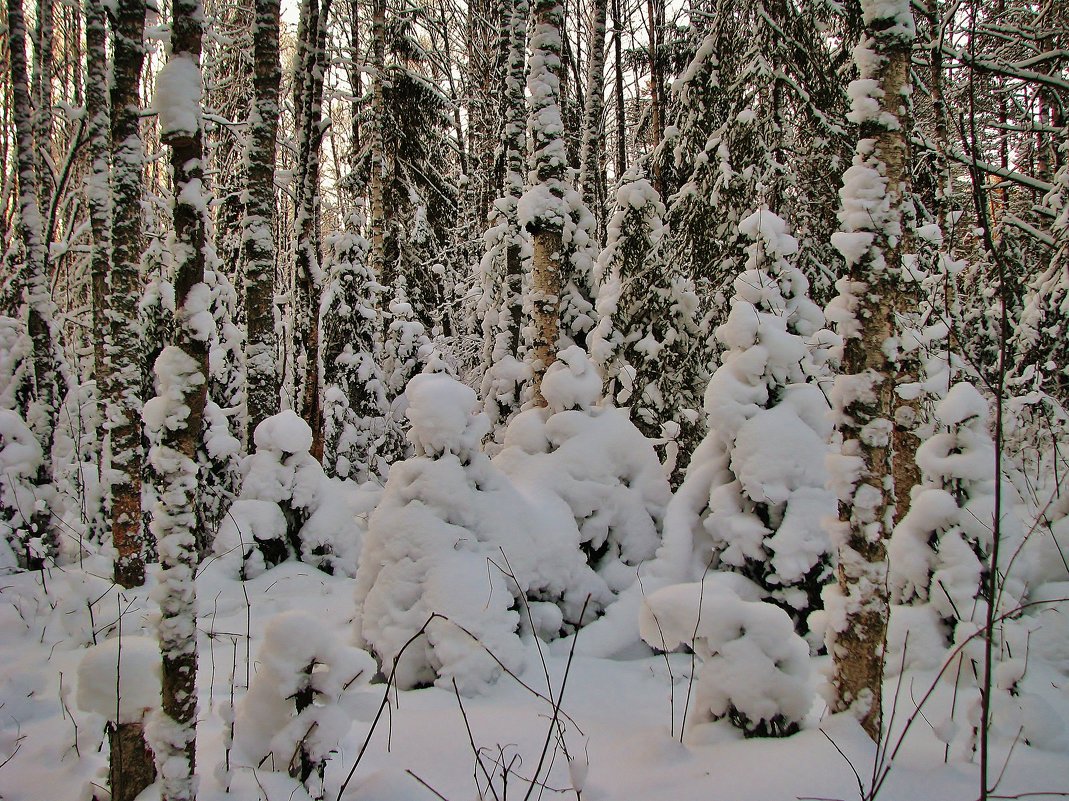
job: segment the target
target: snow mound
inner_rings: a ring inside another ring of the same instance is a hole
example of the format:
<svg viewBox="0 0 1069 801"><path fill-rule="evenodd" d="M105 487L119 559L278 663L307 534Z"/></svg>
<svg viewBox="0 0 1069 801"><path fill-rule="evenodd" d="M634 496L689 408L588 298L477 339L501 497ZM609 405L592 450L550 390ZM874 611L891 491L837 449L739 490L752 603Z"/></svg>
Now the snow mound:
<svg viewBox="0 0 1069 801"><path fill-rule="evenodd" d="M87 649L78 666L77 704L84 711L100 714L112 722L129 723L142 721L146 713L160 706L161 679L161 660L158 640L143 636L122 636L109 638Z"/></svg>
<svg viewBox="0 0 1069 801"><path fill-rule="evenodd" d="M726 584L714 581L674 585L657 590L643 604L639 626L643 639L655 648L672 650L684 644L692 648L699 662L695 687L698 722L727 718L748 736L786 736L798 730L814 699L808 644L795 633L788 614L768 603L741 600Z"/></svg>
<svg viewBox="0 0 1069 801"><path fill-rule="evenodd" d="M547 370L543 378L542 394L553 413L574 409L588 410L594 406L601 397L602 387L602 378L584 350L580 346L573 345L557 353L557 359Z"/></svg>

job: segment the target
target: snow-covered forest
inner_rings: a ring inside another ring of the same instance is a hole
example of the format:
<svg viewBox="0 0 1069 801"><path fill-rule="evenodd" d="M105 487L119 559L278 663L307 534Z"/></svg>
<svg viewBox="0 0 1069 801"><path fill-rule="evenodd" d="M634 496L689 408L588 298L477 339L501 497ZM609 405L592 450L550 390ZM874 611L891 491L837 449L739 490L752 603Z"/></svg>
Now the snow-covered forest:
<svg viewBox="0 0 1069 801"><path fill-rule="evenodd" d="M510 801L562 797L588 801L1069 798L1069 3L1046 0L1 0L0 33L0 801L252 801Z"/></svg>

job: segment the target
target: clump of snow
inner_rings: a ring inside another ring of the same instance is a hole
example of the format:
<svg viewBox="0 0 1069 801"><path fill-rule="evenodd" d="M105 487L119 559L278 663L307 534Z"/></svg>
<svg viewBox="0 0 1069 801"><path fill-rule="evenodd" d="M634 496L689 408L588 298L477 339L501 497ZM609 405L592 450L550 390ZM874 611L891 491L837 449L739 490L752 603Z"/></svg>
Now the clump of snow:
<svg viewBox="0 0 1069 801"><path fill-rule="evenodd" d="M267 418L259 424L254 432L254 443L257 449L274 451L287 455L291 455L309 451L312 445L312 432L310 426L292 410L286 410Z"/></svg>
<svg viewBox="0 0 1069 801"><path fill-rule="evenodd" d="M714 579L702 582L674 585L660 589L647 598L641 610L640 629L643 639L653 647L671 651L682 645L692 648L698 661L695 685L696 722L727 718L748 736L784 736L797 732L814 699L807 643L795 633L790 618L780 609L765 602L741 600L728 586Z"/></svg>
<svg viewBox="0 0 1069 801"><path fill-rule="evenodd" d="M408 399L407 415L411 425L408 435L418 454L433 457L448 453L462 456L478 449L481 440L489 431L489 422L481 412L481 404L474 390L443 374L419 374L409 382L406 392Z"/></svg>
<svg viewBox="0 0 1069 801"><path fill-rule="evenodd" d="M500 675L501 666L485 652L487 648L510 670L522 663L521 631L551 639L597 617L619 592L634 583L637 567L655 553L668 486L651 445L628 420L625 411L590 406L601 383L583 351L574 348L561 361L555 403L562 410L532 409L517 416L506 431L503 449L492 463L476 446L487 429L475 393L444 375L418 375L407 390L413 438L421 455L393 467L382 500L371 519L357 577L358 634L387 670L402 647L435 613L447 618L431 620L424 635L409 647L398 666L398 682L404 687L455 679L463 692L472 693ZM586 410L562 408L586 403ZM589 595L585 619L578 619Z"/></svg>
<svg viewBox="0 0 1069 801"><path fill-rule="evenodd" d="M77 704L84 711L100 714L110 721L120 723L140 722L149 711L159 708L161 684L161 660L158 640L150 637L126 635L122 637L111 637L87 649L78 666Z"/></svg>
<svg viewBox="0 0 1069 801"><path fill-rule="evenodd" d="M602 378L584 350L580 346L573 345L557 353L557 359L547 370L543 378L542 393L550 409L554 412L576 409L587 410L593 407L601 397L602 387Z"/></svg>
<svg viewBox="0 0 1069 801"><path fill-rule="evenodd" d="M172 56L156 76L156 91L154 103L158 116L164 141L171 137L193 137L200 128L200 105L202 94L202 82L200 66L190 57L186 55Z"/></svg>

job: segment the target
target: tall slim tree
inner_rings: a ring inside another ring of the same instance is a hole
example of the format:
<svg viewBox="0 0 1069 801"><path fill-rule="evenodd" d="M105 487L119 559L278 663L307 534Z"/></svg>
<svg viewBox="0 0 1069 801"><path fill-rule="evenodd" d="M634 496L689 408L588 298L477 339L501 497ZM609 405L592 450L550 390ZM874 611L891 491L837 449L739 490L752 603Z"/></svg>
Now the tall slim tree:
<svg viewBox="0 0 1069 801"><path fill-rule="evenodd" d="M841 375L836 379L833 401L843 447L832 479L839 492L839 520L831 531L838 548L838 588L844 608L840 623L829 635L834 667L835 710L854 710L866 732L876 741L881 737L883 652L888 611L886 546L894 520L895 506L892 461L892 441L901 399L895 391L898 360L893 344L897 337L896 312L904 281L903 244L908 139L905 110L910 87L910 54L916 31L909 1L861 0L866 35L854 52L861 77L850 87L853 103L850 118L861 126L852 166L845 173L841 192L840 229L832 239L846 261L847 275L837 282L839 293L828 309L844 340Z"/></svg>
<svg viewBox="0 0 1069 801"><path fill-rule="evenodd" d="M533 4L533 24L529 38L528 91L528 134L531 147L527 188L520 202L520 221L532 235L533 247L529 301L534 327L532 347L534 403L544 405L540 383L562 343L585 345L586 334L593 328L591 233L593 220L571 182L561 103L561 86L564 73L562 51L565 6L558 0L537 0Z"/></svg>
<svg viewBox="0 0 1069 801"><path fill-rule="evenodd" d="M142 449L141 420L142 344L138 327L129 323L136 318L142 291L140 268L143 253L142 210L144 150L140 130L141 113L140 84L145 55L144 34L146 3L142 0L122 0L114 26L114 64L111 91L112 123L112 264L108 274L107 307L109 330L106 388L111 467L122 479L104 483L111 491L112 540L116 550L115 581L126 587L140 586L144 580L144 538L141 504Z"/></svg>
<svg viewBox="0 0 1069 801"><path fill-rule="evenodd" d="M51 451L57 413L62 400L63 380L57 345L58 334L54 321L54 305L49 288L48 245L45 238L35 167L32 107L27 80L25 40L26 32L21 0L8 0L8 21L10 46L9 65L12 96L12 114L15 130L15 162L18 178L18 212L17 225L25 266L23 291L33 355L33 392L26 413L26 420L38 441L43 455L35 482L40 488L50 484L52 477ZM20 557L25 567L42 568L46 557L54 555L58 543L50 532L47 511L34 515L32 538L27 540L27 547ZM30 545L30 541L38 539L41 545Z"/></svg>
<svg viewBox="0 0 1069 801"><path fill-rule="evenodd" d="M205 213L211 198L204 185L201 109L201 52L203 9L199 0L174 0L170 52L166 65L157 77L156 106L160 116L161 140L170 147L174 190L172 254L175 260L175 296L176 316L174 337L155 362L157 394L144 411L153 445L151 458L160 478L160 494L153 514L152 529L158 540L160 564L159 591L161 617L158 626L162 660L162 715L153 744L162 772L160 795L163 801L192 801L196 796L195 772L197 691L196 605L195 584L198 472L196 453L202 437L208 378L208 346L214 325L210 312L211 293L204 280L207 247Z"/></svg>
<svg viewBox="0 0 1069 801"><path fill-rule="evenodd" d="M138 318L143 286L140 268L143 254L142 215L144 151L140 130L142 107L140 88L144 57L145 0L119 0L114 18L113 65L110 92L111 115L110 147L98 141L109 118L103 90L107 67L104 51L104 9L94 0L87 6L87 42L92 76L87 84L93 164L90 188L90 212L94 235L93 270L96 310L107 318L105 356L96 373L106 405L107 435L101 480L110 517L113 546L115 550L114 579L121 587L140 587L144 582L146 545L141 493L143 468L141 411L144 341ZM119 722L111 735L110 785L115 801L131 801L156 779L153 755L146 744L141 721ZM108 186L108 155L112 163L110 197ZM98 286L100 271L106 271L106 285Z"/></svg>
<svg viewBox="0 0 1069 801"><path fill-rule="evenodd" d="M579 190L586 201L600 210L604 205L604 174L600 168L602 159L605 72L605 37L608 0L594 0L589 38L589 55L587 67L586 96L580 154Z"/></svg>
<svg viewBox="0 0 1069 801"><path fill-rule="evenodd" d="M506 43L506 70L500 93L500 105L504 123L498 155L504 178L501 194L491 205L490 227L486 234L487 248L480 265L482 288L479 309L482 320L483 346L481 394L485 410L494 426L493 435L498 440L503 427L521 407L521 389L526 373L520 361L523 296L523 247L525 239L518 222L518 205L524 189L524 155L526 140L524 109L524 80L528 0L500 0L501 28L500 35Z"/></svg>
<svg viewBox="0 0 1069 801"><path fill-rule="evenodd" d="M256 0L253 32L255 73L253 81L254 97L250 113L246 157L246 170L248 186L243 222L243 257L246 319L247 423L246 441L251 444L253 432L258 424L279 410L279 379L277 371L277 344L275 340L274 305L276 261L274 176L276 139L279 115L279 85L280 81L279 40L280 0Z"/></svg>
<svg viewBox="0 0 1069 801"><path fill-rule="evenodd" d="M327 32L332 0L303 0L299 29L298 78L294 98L298 138L295 233L296 237L295 293L295 363L298 370L296 406L313 431L312 455L321 460L323 451L323 429L319 363L320 325L319 313L323 284L320 220L320 148L326 124L322 112L324 79L327 69Z"/></svg>
<svg viewBox="0 0 1069 801"><path fill-rule="evenodd" d="M111 261L110 133L111 119L108 98L108 63L106 47L106 18L102 0L85 0L86 67L87 73L85 92L87 126L85 134L89 152L89 164L86 191L92 236L89 258L93 328L97 333L94 343L93 372L98 403L102 409L107 385L106 342L108 333L107 302L107 284ZM106 513L107 499L103 497L101 506L89 513L89 539L102 542L106 535L103 517ZM102 428L98 440L98 469L102 478L105 464L103 443L107 432Z"/></svg>

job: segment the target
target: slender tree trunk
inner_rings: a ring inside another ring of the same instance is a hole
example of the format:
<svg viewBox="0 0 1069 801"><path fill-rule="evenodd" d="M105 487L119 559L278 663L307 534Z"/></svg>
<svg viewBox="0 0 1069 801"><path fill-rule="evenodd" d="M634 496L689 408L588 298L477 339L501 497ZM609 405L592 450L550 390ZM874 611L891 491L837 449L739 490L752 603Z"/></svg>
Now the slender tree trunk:
<svg viewBox="0 0 1069 801"><path fill-rule="evenodd" d="M254 47L254 97L249 122L247 153L248 196L245 207L243 240L245 280L247 395L247 442L251 446L256 425L279 411L279 385L274 314L275 277L275 204L274 183L277 128L280 114L279 99L280 76L279 47L280 0L255 0L253 37Z"/></svg>
<svg viewBox="0 0 1069 801"><path fill-rule="evenodd" d="M385 0L372 0L372 104L368 134L370 141L371 160L370 169L370 193L371 265L373 274L388 289L392 287L393 271L388 274L385 262L385 215L384 196L385 160L383 131L385 123L384 83L385 79Z"/></svg>
<svg viewBox="0 0 1069 801"><path fill-rule="evenodd" d="M909 88L910 51L914 36L912 13L906 0L891 5L861 0L869 24L862 45L870 53L861 64L861 79L876 82L864 94L878 103L877 111L856 100L853 121L861 123L861 136L852 165L844 177L840 231L833 240L846 257L848 275L839 281L840 296L836 299L844 336L843 374L836 382L836 410L843 439L840 483L848 487L840 497L840 521L834 529L839 551L838 580L844 603L844 622L832 634L830 648L834 663L835 711L853 709L867 733L876 741L881 737L882 719L881 694L888 605L886 578L886 543L894 523L895 493L892 454L896 414L901 403L895 391L898 360L890 344L898 334L897 314L903 281L902 263L904 227L903 200L907 178L907 130L903 97Z"/></svg>
<svg viewBox="0 0 1069 801"><path fill-rule="evenodd" d="M602 144L604 106L605 60L604 40L606 28L607 0L595 0L590 35L587 81L580 159L579 190L588 204L596 194ZM599 215L603 204L596 198Z"/></svg>
<svg viewBox="0 0 1069 801"><path fill-rule="evenodd" d="M196 453L202 437L208 371L207 350L210 331L204 331L202 317L208 307L209 291L203 282L206 251L205 212L211 199L203 182L203 143L199 92L189 93L190 87L200 88L203 8L199 0L174 0L170 57L156 83L185 91L175 107L161 114L161 141L170 147L175 201L173 206L176 323L173 343L164 348L156 362L157 397L152 401L155 408L146 410L146 419L155 421L153 463L160 475L160 493L151 524L159 542L160 566L160 609L159 636L162 655L162 736L154 743L159 764L165 766L160 787L161 801L192 801L196 796L197 667L195 582L198 472Z"/></svg>
<svg viewBox="0 0 1069 801"><path fill-rule="evenodd" d="M33 395L27 411L27 421L42 449L43 457L36 479L37 486L46 487L52 480L51 452L58 409L62 399L62 380L49 279L48 245L44 238L44 224L41 214L34 157L33 116L27 80L25 53L26 32L21 0L8 0L9 64L12 98L12 115L15 131L15 165L18 177L18 209L17 228L22 245L25 264L24 292L33 357ZM42 539L43 552L31 552L29 546L19 557L24 568L42 569L46 557L54 555L59 544L49 525L49 511L45 509L33 515L30 536Z"/></svg>
<svg viewBox="0 0 1069 801"><path fill-rule="evenodd" d="M140 270L143 249L142 230L142 171L144 155L140 131L141 100L139 91L145 52L143 39L146 10L145 0L120 0L114 28L114 66L111 90L113 175L112 263L108 275L106 308L109 321L106 368L106 387L110 464L117 480L104 479L105 489L110 492L112 539L116 552L115 581L126 588L144 584L144 537L141 504L142 449L141 404L143 344L135 324L143 286Z"/></svg>
<svg viewBox="0 0 1069 801"><path fill-rule="evenodd" d="M349 62L348 66L351 85L354 99L351 105L351 136L350 169L355 171L358 165L362 142L360 118L360 98L363 92L362 73L363 64L362 60L360 38L360 0L349 0L350 27Z"/></svg>
<svg viewBox="0 0 1069 801"><path fill-rule="evenodd" d="M99 394L103 395L106 372L106 292L107 278L110 268L110 134L111 118L108 103L107 63L105 15L102 0L85 0L85 28L88 78L86 88L86 98L88 123L86 133L89 148L90 172L87 181L87 194L92 236L90 255L90 268L92 283L93 326L96 333L94 344L94 372Z"/></svg>
<svg viewBox="0 0 1069 801"><path fill-rule="evenodd" d="M106 73L104 11L99 0L87 2L87 43L90 73L87 86L92 164L90 211L94 237L93 269L94 293L100 293L98 310L106 316L108 335L101 367L101 392L106 401L108 428L101 480L110 517L115 558L114 575L116 583L129 588L144 584L144 526L141 502L142 452L141 400L143 344L136 321L142 290L140 266L143 247L141 228L143 147L140 132L140 81L145 52L143 39L146 10L145 0L120 0L115 13L110 116L104 91ZM112 797L116 801L133 801L156 777L153 754L146 744L141 722L120 723L110 736L110 774ZM110 121L110 153L99 146ZM109 154L114 165L110 195L108 182ZM107 282L100 281L101 271L106 271ZM109 237L112 260L108 264ZM113 471L120 479L111 482Z"/></svg>
<svg viewBox="0 0 1069 801"><path fill-rule="evenodd" d="M299 188L295 226L297 238L295 273L296 331L298 363L302 368L298 389L298 409L313 431L312 455L321 460L323 449L323 424L321 410L319 357L320 303L322 288L319 204L320 149L324 128L321 109L326 61L326 39L331 0L325 0L320 7L315 0L307 0L306 41L302 49L305 57L301 64L303 93L300 98L302 106L298 151L298 174Z"/></svg>
<svg viewBox="0 0 1069 801"><path fill-rule="evenodd" d="M664 130L662 100L662 83L659 49L660 25L659 0L647 0L647 9L649 29L650 95L650 125L649 144L651 149L657 147L663 137ZM653 183L657 192L663 196L665 191L663 176L659 161L654 159L652 163Z"/></svg>
<svg viewBox="0 0 1069 801"><path fill-rule="evenodd" d="M87 121L86 136L88 143L90 164L86 185L92 240L89 257L90 263L92 312L94 339L93 373L100 409L105 408L105 393L109 384L106 342L109 336L107 309L107 282L111 264L110 136L111 117L108 102L108 79L105 16L101 0L85 0L85 22L87 79L85 96ZM110 515L109 486L104 474L109 460L105 458L106 426L102 425L98 433L98 469L103 495L100 506L90 511L90 539L104 541L106 534L103 517Z"/></svg>
<svg viewBox="0 0 1069 801"><path fill-rule="evenodd" d="M53 101L52 76L54 67L53 42L55 35L55 10L53 0L38 0L36 29L34 37L32 89L34 108L33 125L37 176L39 197L44 200L50 198L55 189L53 170L52 105Z"/></svg>
<svg viewBox="0 0 1069 801"><path fill-rule="evenodd" d="M614 63L615 69L614 92L616 111L617 134L616 149L616 165L618 182L627 170L627 138L628 134L625 103L622 49L623 19L621 8L621 0L613 0L614 50Z"/></svg>
<svg viewBox="0 0 1069 801"><path fill-rule="evenodd" d="M564 8L560 0L536 0L533 5L533 27L530 38L531 57L528 78L529 104L528 129L532 146L529 185L548 201L542 213L529 223L533 239L531 305L535 332L533 344L534 402L540 406L546 405L541 389L542 378L556 357L560 327L561 305L561 277L563 250L563 226L567 210L564 203L565 184L568 166L560 103L563 68L561 45L563 37Z"/></svg>

